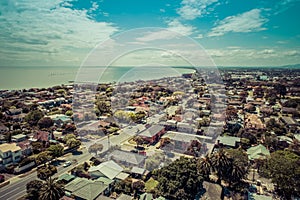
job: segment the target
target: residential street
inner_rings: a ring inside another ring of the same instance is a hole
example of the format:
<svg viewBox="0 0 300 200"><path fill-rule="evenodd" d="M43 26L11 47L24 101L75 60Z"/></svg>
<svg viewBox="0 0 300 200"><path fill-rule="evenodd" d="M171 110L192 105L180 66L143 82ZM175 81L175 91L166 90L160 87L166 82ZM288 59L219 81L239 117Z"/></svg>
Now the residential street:
<svg viewBox="0 0 300 200"><path fill-rule="evenodd" d="M13 178L15 179L12 179L10 184L1 188L0 189L0 199L11 200L15 200L21 197L25 194L26 194L26 184L31 181L37 179L37 174L35 170L34 172L22 178L16 177ZM68 160L76 159L78 162L78 164L87 161L91 158L91 155L86 151L88 150L84 149L82 154L76 155L67 155L61 158ZM61 165L57 167L58 173L53 176L56 177L72 169L75 165L73 163L71 166L67 167L64 168L61 163Z"/></svg>

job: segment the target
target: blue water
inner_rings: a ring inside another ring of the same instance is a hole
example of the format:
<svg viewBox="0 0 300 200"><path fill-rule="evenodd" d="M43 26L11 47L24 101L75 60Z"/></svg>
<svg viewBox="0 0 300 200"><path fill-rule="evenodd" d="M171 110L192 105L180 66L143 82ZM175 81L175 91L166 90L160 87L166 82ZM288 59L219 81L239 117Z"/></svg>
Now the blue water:
<svg viewBox="0 0 300 200"><path fill-rule="evenodd" d="M177 69L168 68L163 70L144 67L142 68L118 67L109 67L105 71L103 67L94 68L81 70L79 70L79 67L0 67L0 89L10 89L8 90L17 89L40 88L45 88L57 85L65 84L69 84L73 81L80 81L81 79L88 80L99 83L100 82L126 81L141 80L146 80L170 76L175 76L184 73L192 72L193 70L184 68L180 69L176 68Z"/></svg>

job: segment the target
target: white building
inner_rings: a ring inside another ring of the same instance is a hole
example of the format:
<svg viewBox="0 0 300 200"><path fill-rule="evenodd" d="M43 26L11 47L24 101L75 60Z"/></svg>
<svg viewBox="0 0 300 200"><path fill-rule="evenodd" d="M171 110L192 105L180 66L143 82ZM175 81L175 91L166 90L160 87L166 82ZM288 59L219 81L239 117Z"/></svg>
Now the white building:
<svg viewBox="0 0 300 200"><path fill-rule="evenodd" d="M20 161L21 160L22 152L20 147L15 143L5 143L0 145L0 168L4 167L9 164L14 163L16 163Z"/></svg>

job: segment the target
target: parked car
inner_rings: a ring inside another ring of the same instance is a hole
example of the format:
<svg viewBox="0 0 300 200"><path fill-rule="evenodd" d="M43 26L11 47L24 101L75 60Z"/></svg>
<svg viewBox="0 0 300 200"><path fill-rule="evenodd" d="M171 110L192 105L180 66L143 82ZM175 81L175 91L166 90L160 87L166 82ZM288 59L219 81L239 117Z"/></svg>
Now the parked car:
<svg viewBox="0 0 300 200"><path fill-rule="evenodd" d="M0 175L0 183L4 182L5 180L5 176L4 175Z"/></svg>
<svg viewBox="0 0 300 200"><path fill-rule="evenodd" d="M66 161L63 165L63 167L67 167L71 165L73 163L70 161Z"/></svg>

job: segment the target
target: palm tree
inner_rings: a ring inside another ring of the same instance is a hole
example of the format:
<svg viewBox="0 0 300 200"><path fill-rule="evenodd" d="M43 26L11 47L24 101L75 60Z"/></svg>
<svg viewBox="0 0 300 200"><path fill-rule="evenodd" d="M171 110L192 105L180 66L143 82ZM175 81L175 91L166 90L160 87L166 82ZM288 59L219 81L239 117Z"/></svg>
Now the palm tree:
<svg viewBox="0 0 300 200"><path fill-rule="evenodd" d="M44 185L42 187L40 191L39 199L42 200L58 200L62 197L65 195L63 194L65 194L63 185L59 184L56 179L58 178L51 179L53 178L49 177L46 181Z"/></svg>
<svg viewBox="0 0 300 200"><path fill-rule="evenodd" d="M230 173L228 175L228 180L227 180L230 185L233 183L238 183L244 178L247 173L247 170L242 166L236 165L238 164L234 164L231 166Z"/></svg>
<svg viewBox="0 0 300 200"><path fill-rule="evenodd" d="M220 149L218 152L214 153L211 159L211 162L213 170L217 173L218 179L217 183L221 184L221 179L224 179L228 173L230 169L231 163L230 159L228 157L223 149Z"/></svg>
<svg viewBox="0 0 300 200"><path fill-rule="evenodd" d="M210 156L209 155L205 155L207 156L201 158L198 162L198 170L200 174L201 174L206 178L208 178L212 167L211 160Z"/></svg>

